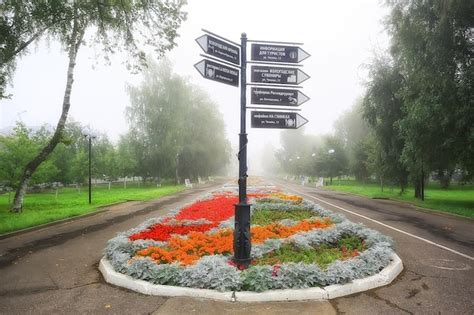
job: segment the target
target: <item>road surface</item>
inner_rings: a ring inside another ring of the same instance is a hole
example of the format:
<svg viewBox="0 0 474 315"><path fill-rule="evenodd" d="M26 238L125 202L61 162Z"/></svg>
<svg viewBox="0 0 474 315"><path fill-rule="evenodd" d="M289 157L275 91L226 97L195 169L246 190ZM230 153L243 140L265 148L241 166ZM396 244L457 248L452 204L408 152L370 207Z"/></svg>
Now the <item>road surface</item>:
<svg viewBox="0 0 474 315"><path fill-rule="evenodd" d="M338 313L355 314L408 314L412 313L451 314L474 314L474 273L473 269L474 243L474 221L455 217L424 212L396 202L369 199L277 181L282 188L319 203L325 207L344 214L353 222L361 222L394 238L397 252L404 262L405 270L394 283L389 286L352 296L325 302L240 303L220 302L199 299L147 296L110 285L104 282L97 267L107 240L113 237L116 233L136 226L148 218L163 215L172 209L180 207L222 184L218 183L199 187L151 202L131 202L113 206L109 210L93 216L70 221L6 238L0 238L0 314L84 314L184 314L189 313L202 314L334 314Z"/></svg>
<svg viewBox="0 0 474 315"><path fill-rule="evenodd" d="M326 208L345 215L350 221L362 223L392 237L395 241L397 253L403 261L404 271L391 285L364 293L332 300L332 304L339 313L360 314L474 314L474 220L418 209L408 204L387 200L377 200L295 184L280 180L274 180L274 183L287 190L319 204Z"/></svg>

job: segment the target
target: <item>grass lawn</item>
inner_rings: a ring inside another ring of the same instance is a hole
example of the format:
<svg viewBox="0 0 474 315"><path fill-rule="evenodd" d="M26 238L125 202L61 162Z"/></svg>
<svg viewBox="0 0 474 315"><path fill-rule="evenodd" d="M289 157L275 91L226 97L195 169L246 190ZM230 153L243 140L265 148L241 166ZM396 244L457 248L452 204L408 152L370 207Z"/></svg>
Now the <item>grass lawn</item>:
<svg viewBox="0 0 474 315"><path fill-rule="evenodd" d="M98 207L131 200L146 200L155 199L184 190L184 185L172 186L165 186L157 188L156 185L150 186L128 184L128 186L125 190L122 185L112 186L109 191L107 186L101 186L93 187L92 192L92 204L88 205L88 190L87 186L83 187L80 191L74 188L60 188L56 199L56 191L48 192L27 194L24 201L24 208L22 213L18 214L10 213L9 197L8 194L0 195L0 234L38 225L95 211ZM13 192L10 197L13 199Z"/></svg>
<svg viewBox="0 0 474 315"><path fill-rule="evenodd" d="M372 198L385 198L404 201L408 202L420 207L431 209L438 211L451 213L467 217L474 218L474 185L465 185L463 186L455 184L451 185L448 189L441 189L437 183L431 183L425 189L425 201L418 200L414 198L414 187L410 187L400 196L398 187L385 187L383 192L378 184L374 183L361 183L354 180L341 180L333 179L333 184L329 186L324 186L324 189L346 192L358 195L365 196Z"/></svg>

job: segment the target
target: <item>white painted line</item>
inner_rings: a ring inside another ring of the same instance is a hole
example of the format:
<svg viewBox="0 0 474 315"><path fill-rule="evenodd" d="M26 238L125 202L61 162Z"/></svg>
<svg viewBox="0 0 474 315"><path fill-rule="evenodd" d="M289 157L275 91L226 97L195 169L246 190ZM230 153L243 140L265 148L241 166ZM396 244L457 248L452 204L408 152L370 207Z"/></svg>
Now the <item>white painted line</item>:
<svg viewBox="0 0 474 315"><path fill-rule="evenodd" d="M312 198L324 203L341 210L363 218L372 222L376 223L385 227L406 235L422 241L432 245L448 251L455 254L474 261L474 257L468 255L442 245L429 240L399 229L381 222L363 215L357 213L346 209L328 202L324 200L308 194L295 189L289 188L288 189L305 196L309 198Z"/></svg>

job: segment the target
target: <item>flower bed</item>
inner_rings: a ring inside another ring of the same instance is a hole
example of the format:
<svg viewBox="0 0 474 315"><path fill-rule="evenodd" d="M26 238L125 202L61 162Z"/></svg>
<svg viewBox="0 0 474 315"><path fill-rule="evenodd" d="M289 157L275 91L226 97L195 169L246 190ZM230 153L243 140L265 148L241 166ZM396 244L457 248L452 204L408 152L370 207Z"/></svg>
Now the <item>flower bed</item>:
<svg viewBox="0 0 474 315"><path fill-rule="evenodd" d="M242 270L232 262L233 248L233 219L234 205L237 201L236 192L215 193L167 216L148 220L138 227L119 234L108 242L104 252L115 271L156 284L213 289L221 291L261 291L277 289L319 287L335 284L341 284L376 274L390 263L393 252L391 239L375 231L349 221L343 216L324 209L318 205L304 200L300 197L285 194L277 191L259 190L249 194L252 205L252 216L258 224L251 225L252 263L248 269Z"/></svg>

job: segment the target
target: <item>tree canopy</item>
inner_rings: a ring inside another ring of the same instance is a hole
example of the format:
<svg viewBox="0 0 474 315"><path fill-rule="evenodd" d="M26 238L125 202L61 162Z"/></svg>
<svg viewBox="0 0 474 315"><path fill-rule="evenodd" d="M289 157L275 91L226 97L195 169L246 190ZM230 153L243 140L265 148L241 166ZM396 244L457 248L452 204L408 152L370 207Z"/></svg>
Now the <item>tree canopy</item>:
<svg viewBox="0 0 474 315"><path fill-rule="evenodd" d="M169 61L164 61L159 64L152 62L143 74L143 80L140 85L128 87L131 104L127 109L127 116L130 126L130 131L124 139L134 154L140 176L161 178L165 177L194 178L215 174L227 164L231 146L225 136L224 123L221 115L216 106L204 92L178 75L174 74Z"/></svg>
<svg viewBox="0 0 474 315"><path fill-rule="evenodd" d="M168 1L139 1L131 0L117 1L113 0L87 1L76 0L68 1L46 0L41 1L21 0L8 0L0 3L1 20L0 25L0 98L5 97L5 85L15 69L16 58L27 51L28 46L38 38L45 37L60 42L68 53L69 61L61 114L54 132L43 148L25 166L17 189L12 207L12 212L20 212L28 184L35 172L62 140L68 114L71 105L70 101L77 56L81 46L85 43L86 32L92 45L100 49L106 58L117 51L124 51L130 56L126 60L127 67L139 69L146 64L144 50L145 45L153 48L159 56L176 45L177 29L187 15L180 10L186 2L182 0Z"/></svg>

